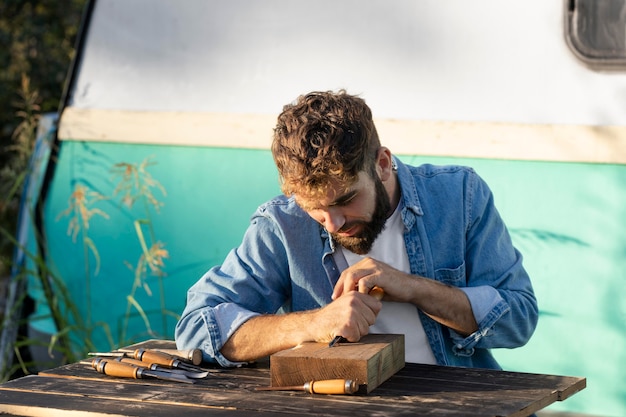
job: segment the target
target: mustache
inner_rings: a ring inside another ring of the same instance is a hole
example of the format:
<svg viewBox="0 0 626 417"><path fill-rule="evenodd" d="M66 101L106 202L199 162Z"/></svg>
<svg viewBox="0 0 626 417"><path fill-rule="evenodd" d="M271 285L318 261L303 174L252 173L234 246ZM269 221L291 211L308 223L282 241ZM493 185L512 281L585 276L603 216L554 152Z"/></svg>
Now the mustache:
<svg viewBox="0 0 626 417"><path fill-rule="evenodd" d="M367 224L367 222L363 221L352 221L354 222L347 223L342 226L336 233L343 233L349 230L355 226Z"/></svg>

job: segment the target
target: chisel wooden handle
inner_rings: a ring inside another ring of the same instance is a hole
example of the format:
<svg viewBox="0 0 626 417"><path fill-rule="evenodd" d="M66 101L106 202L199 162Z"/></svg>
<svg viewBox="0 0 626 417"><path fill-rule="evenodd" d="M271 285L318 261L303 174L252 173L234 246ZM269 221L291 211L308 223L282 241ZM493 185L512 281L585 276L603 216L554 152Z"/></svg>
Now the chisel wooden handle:
<svg viewBox="0 0 626 417"><path fill-rule="evenodd" d="M327 380L311 381L304 384L304 390L309 393L322 394L354 394L357 390L356 384L353 380L339 379L335 379L331 380Z"/></svg>
<svg viewBox="0 0 626 417"><path fill-rule="evenodd" d="M151 349L142 349L154 352L160 352L169 357L169 359L177 359L186 362L191 363L196 366L200 365L202 362L202 351L198 349L181 350L173 349L149 348ZM99 353L89 353L89 355L98 356L109 356L113 354L120 355L126 354L134 356L139 349L121 349L117 352Z"/></svg>
<svg viewBox="0 0 626 417"><path fill-rule="evenodd" d="M167 366L170 367L175 367L179 361L168 354L151 350L138 349L133 352L133 357L138 360L149 363Z"/></svg>
<svg viewBox="0 0 626 417"><path fill-rule="evenodd" d="M136 359L124 357L119 357L121 358L116 358L115 361L139 367L150 368L153 364Z"/></svg>
<svg viewBox="0 0 626 417"><path fill-rule="evenodd" d="M381 288L377 286L374 286L369 292L368 294L372 296L378 300L380 300L383 298L384 294L384 290Z"/></svg>
<svg viewBox="0 0 626 417"><path fill-rule="evenodd" d="M304 391L313 394L352 394L358 391L357 383L353 380L347 379L333 379L331 380L326 380L312 381L308 382L303 385L289 386L281 386L257 387L256 390L263 391Z"/></svg>
<svg viewBox="0 0 626 417"><path fill-rule="evenodd" d="M179 357L190 362L194 365L200 365L202 362L202 353L200 349L179 350L171 349L162 349L158 348L153 350L165 353L170 355Z"/></svg>
<svg viewBox="0 0 626 417"><path fill-rule="evenodd" d="M110 362L105 360L100 360L94 363L94 368L99 372L111 376L129 378L142 379L141 368L115 361Z"/></svg>

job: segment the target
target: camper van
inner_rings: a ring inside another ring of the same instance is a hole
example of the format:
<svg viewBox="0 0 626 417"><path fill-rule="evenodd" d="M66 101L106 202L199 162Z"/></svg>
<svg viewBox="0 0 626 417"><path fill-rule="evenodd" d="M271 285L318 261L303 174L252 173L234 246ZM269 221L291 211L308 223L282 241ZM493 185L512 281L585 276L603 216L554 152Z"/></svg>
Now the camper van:
<svg viewBox="0 0 626 417"><path fill-rule="evenodd" d="M626 415L626 102L626 5L624 0L467 0L263 0L96 0L88 3L61 110L41 129L20 220L18 261L30 274L24 290L35 303L28 320L30 332L78 350L106 350L151 338L173 339L173 328L185 305L186 290L239 243L255 207L281 192L269 147L276 119L285 104L310 91L345 89L364 98L373 111L381 142L405 163L467 164L486 180L532 279L540 310L539 326L528 344L518 349L493 351L505 370L586 377L587 388L564 402L549 406L547 412L613 417ZM59 315L57 302L67 302Z"/></svg>

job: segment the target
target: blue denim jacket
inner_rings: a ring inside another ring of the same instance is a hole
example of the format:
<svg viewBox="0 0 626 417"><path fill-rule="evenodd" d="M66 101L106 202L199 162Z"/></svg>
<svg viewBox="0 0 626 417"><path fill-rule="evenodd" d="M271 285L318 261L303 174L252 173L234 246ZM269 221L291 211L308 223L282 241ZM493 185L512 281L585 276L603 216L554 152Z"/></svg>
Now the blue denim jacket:
<svg viewBox="0 0 626 417"><path fill-rule="evenodd" d="M513 246L507 229L495 207L492 194L486 183L470 168L458 166L409 166L397 161L400 187L402 191L401 212L405 228L405 240L412 273L436 280L463 290L469 298L479 329L465 338L420 312L420 318L438 364L500 369L490 352L490 348L513 348L526 344L534 331L538 317L537 303L529 277L522 265L522 256ZM332 291L340 273L333 259L334 243L324 228L296 205L294 199L280 196L259 207L253 216L240 246L230 251L222 265L213 267L188 291L186 307L176 327L175 338L179 349L201 348L205 361L216 362L223 366L236 366L219 352L223 345L239 326L254 315L315 309L330 303Z"/></svg>

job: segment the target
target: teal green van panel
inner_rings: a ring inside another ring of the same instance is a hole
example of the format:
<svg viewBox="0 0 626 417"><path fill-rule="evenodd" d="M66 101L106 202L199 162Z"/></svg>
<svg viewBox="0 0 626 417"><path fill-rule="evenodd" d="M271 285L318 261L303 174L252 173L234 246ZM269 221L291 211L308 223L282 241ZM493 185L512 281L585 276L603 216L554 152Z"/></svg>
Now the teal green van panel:
<svg viewBox="0 0 626 417"><path fill-rule="evenodd" d="M539 305L540 315L537 331L525 347L509 350L495 350L494 354L505 369L525 372L580 376L587 377L587 388L566 401L556 403L548 409L618 417L626 414L626 166L611 165L439 158L406 157L401 160L411 163L452 163L472 166L491 186L497 206L509 228L515 245L523 253L525 265L532 279Z"/></svg>
<svg viewBox="0 0 626 417"><path fill-rule="evenodd" d="M153 294L149 296L143 289L137 290L137 302L150 313L150 324L156 333L172 338L175 315L167 316L164 327L159 309L159 296L164 293L167 310L180 314L185 303L186 290L209 268L220 263L228 251L238 244L253 212L257 206L280 192L275 168L269 151L256 150L159 146L64 141L45 209L46 225L51 259L83 310L87 307L86 280L89 275L92 321L107 321L118 335L127 307L126 297L133 286L133 273L124 263L135 264L141 253L133 222L138 219L150 219L155 235L169 253L164 269L166 273L161 291L155 277L148 278L147 283ZM462 164L472 166L491 185L497 206L508 225L515 244L524 255L524 263L532 277L540 308L540 319L536 333L526 346L511 350L498 350L494 352L504 369L527 372L582 376L587 378L587 388L566 401L549 408L605 416L626 416L626 298L626 192L626 166L400 156L407 163ZM148 158L155 163L147 168L166 193L154 188L154 196L164 204L159 210L137 204L130 208L121 204L119 196L93 203L109 217L92 216L88 233L99 253L101 270L95 275L95 259L91 253L86 270L84 247L67 235L69 217L58 217L66 208L75 184L80 183L105 196L112 197L117 181L110 169L118 162L139 164ZM150 337L140 317L134 313L127 335L140 339ZM109 348L103 336L97 333L99 347Z"/></svg>
<svg viewBox="0 0 626 417"><path fill-rule="evenodd" d="M102 321L112 326L114 335L120 334L127 311L127 298L133 287L135 267L142 253L134 222L149 220L157 241L162 242L169 255L164 261L165 276L160 287L157 277L149 275L145 282L152 294L139 287L135 294L137 303L150 314L150 328L160 336L173 338L173 327L185 304L186 290L210 267L220 263L229 250L238 244L253 212L258 205L280 192L275 168L269 151L95 143L63 141L55 174L46 204L46 228L50 258L72 294L76 305L86 314L90 305L92 323ZM131 207L123 205L121 195L113 195L120 179L113 174L114 166L119 163L140 164L147 159L153 163L146 169L163 188L152 187L153 196L163 204L159 209L140 200ZM78 235L75 243L67 232L71 217L61 215L69 206L69 199L76 184L80 184L108 199L97 201L94 197L89 207L107 215L95 214L90 219L87 237L92 240L99 259L99 269L96 275L97 259L94 251L83 245L83 234ZM135 308L130 308L131 316L126 336L141 338L151 337ZM161 296L165 297L165 305L170 312L165 320L161 318L160 303ZM102 333L93 334L100 348L109 348ZM150 225L144 222L142 232L148 240ZM39 325L43 331L52 324L41 321Z"/></svg>

